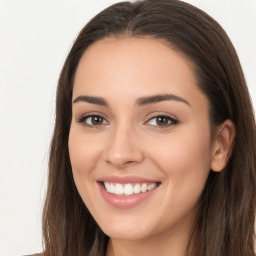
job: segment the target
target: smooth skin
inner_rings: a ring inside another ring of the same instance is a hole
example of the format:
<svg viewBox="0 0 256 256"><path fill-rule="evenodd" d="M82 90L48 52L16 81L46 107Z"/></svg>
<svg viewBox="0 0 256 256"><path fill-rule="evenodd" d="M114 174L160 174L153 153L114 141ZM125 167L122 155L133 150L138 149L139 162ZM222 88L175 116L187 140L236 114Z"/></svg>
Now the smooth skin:
<svg viewBox="0 0 256 256"><path fill-rule="evenodd" d="M200 197L210 171L220 172L226 164L230 148L235 135L235 129L231 120L226 120L218 129L212 139L209 118L209 103L206 97L198 87L192 66L187 58L163 42L149 38L124 37L122 39L106 38L95 43L86 50L81 59L75 77L73 93L73 114L69 139L69 150L74 180L82 199L100 227L110 238L106 256L152 255L185 256L191 229L194 223ZM108 204L101 195L97 181L101 177L106 175L127 176L131 175L162 182L152 195L140 204L128 209L119 209ZM151 101L140 104L142 98L156 95L173 95L167 99ZM99 97L100 101L80 100L81 96Z"/></svg>

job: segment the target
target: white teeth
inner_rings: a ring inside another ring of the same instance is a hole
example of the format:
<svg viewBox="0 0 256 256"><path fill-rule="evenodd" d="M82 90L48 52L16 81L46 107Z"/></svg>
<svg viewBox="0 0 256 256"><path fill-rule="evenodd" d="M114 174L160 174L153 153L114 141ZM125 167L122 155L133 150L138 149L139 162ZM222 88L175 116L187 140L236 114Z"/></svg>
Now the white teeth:
<svg viewBox="0 0 256 256"><path fill-rule="evenodd" d="M108 190L107 191L111 193L115 193L115 186L112 184L110 184L110 189Z"/></svg>
<svg viewBox="0 0 256 256"><path fill-rule="evenodd" d="M133 189L133 192L136 194L141 192L141 189L139 184L136 184Z"/></svg>
<svg viewBox="0 0 256 256"><path fill-rule="evenodd" d="M105 187L107 191L110 191L110 184L109 183L105 183Z"/></svg>
<svg viewBox="0 0 256 256"><path fill-rule="evenodd" d="M151 190L156 187L156 183L148 184L145 183L141 184L135 184L134 186L131 184L122 184L116 183L104 182L105 189L110 193L118 195L126 195L126 196L134 194L143 193L147 191Z"/></svg>
<svg viewBox="0 0 256 256"><path fill-rule="evenodd" d="M115 194L118 195L122 195L124 190L122 185L120 184L116 184L115 189Z"/></svg>
<svg viewBox="0 0 256 256"><path fill-rule="evenodd" d="M147 190L150 190L156 187L156 183L153 183L147 186Z"/></svg>
<svg viewBox="0 0 256 256"><path fill-rule="evenodd" d="M126 184L124 187L124 195L129 195L133 194L133 188L131 184Z"/></svg>
<svg viewBox="0 0 256 256"><path fill-rule="evenodd" d="M141 192L146 192L147 190L147 184L144 183L141 187Z"/></svg>

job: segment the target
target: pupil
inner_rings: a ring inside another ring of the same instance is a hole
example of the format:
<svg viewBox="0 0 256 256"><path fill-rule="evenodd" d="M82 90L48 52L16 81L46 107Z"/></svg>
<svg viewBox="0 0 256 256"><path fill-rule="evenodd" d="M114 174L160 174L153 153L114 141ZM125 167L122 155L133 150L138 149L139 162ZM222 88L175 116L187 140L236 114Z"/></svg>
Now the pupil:
<svg viewBox="0 0 256 256"><path fill-rule="evenodd" d="M157 120L157 124L160 125L167 125L168 123L168 119L164 117L158 117Z"/></svg>
<svg viewBox="0 0 256 256"><path fill-rule="evenodd" d="M100 117L94 116L92 119L92 123L95 125L103 124L102 123L102 118Z"/></svg>

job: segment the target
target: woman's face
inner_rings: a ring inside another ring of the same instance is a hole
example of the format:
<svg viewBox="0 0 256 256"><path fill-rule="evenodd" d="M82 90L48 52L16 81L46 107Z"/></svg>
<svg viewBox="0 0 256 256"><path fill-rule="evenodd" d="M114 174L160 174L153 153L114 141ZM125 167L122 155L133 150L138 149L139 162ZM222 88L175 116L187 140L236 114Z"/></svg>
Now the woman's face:
<svg viewBox="0 0 256 256"><path fill-rule="evenodd" d="M184 232L189 231L198 206L199 199L203 189L211 167L212 153L212 147L208 113L209 108L207 99L197 86L197 82L189 62L185 57L162 42L153 39L133 38L112 39L108 38L97 42L90 46L83 55L77 69L74 83L72 108L73 114L69 138L69 150L74 180L81 197L98 224L109 237L120 239L141 239L154 236L169 235L178 230Z"/></svg>

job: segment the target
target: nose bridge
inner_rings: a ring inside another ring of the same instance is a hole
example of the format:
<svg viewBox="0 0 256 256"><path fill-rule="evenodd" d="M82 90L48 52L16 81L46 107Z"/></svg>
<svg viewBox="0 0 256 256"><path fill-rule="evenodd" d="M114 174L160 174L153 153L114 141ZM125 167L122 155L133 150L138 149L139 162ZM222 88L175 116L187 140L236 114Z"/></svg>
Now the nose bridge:
<svg viewBox="0 0 256 256"><path fill-rule="evenodd" d="M126 121L122 121L117 123L111 130L108 142L105 153L106 161L119 168L124 167L128 165L138 163L143 160L143 154L142 150L139 146L138 136L136 136L136 129L132 125L128 125Z"/></svg>

